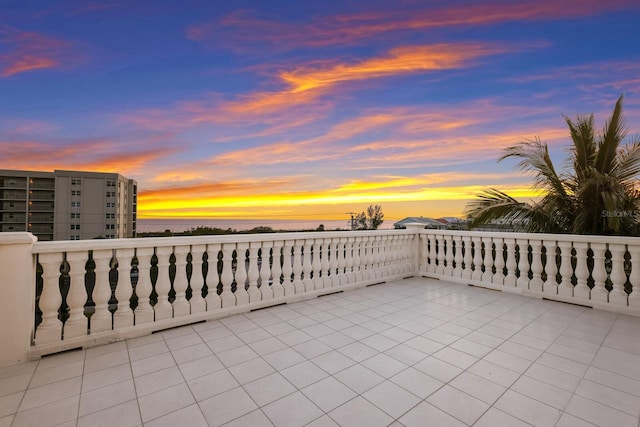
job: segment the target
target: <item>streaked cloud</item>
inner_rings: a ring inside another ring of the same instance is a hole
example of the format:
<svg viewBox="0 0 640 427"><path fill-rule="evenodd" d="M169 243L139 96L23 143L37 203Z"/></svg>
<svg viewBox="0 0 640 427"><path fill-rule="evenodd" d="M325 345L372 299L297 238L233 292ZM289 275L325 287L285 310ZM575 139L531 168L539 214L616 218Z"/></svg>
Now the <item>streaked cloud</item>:
<svg viewBox="0 0 640 427"><path fill-rule="evenodd" d="M638 4L632 0L615 0L604 2L597 0L583 0L571 2L560 2L549 0L538 1L498 2L478 4L472 2L450 7L429 7L422 2L415 6L389 7L384 10L370 10L366 12L325 16L315 19L311 22L294 23L267 19L246 10L235 12L222 18L190 26L186 31L187 37L211 47L235 49L240 51L253 50L268 45L271 49L284 50L305 47L323 47L337 45L343 46L361 43L366 40L381 38L409 32L423 31L429 29L495 25L500 23L520 21L556 20L594 15L604 12L636 8Z"/></svg>
<svg viewBox="0 0 640 427"><path fill-rule="evenodd" d="M68 65L67 61L69 56L70 44L63 40L35 32L25 31L5 25L0 25L0 46L4 47L0 52L0 77L6 77L31 71L52 68L59 68Z"/></svg>

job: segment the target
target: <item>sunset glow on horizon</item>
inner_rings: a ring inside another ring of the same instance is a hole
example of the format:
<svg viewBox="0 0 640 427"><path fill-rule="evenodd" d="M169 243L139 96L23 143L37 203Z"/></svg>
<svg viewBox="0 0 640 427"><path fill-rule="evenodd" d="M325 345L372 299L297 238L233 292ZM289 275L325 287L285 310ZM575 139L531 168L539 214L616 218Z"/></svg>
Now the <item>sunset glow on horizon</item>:
<svg viewBox="0 0 640 427"><path fill-rule="evenodd" d="M625 95L624 112L631 135L640 134L640 3L631 0L509 1L425 1L414 0L242 2L61 0L7 1L0 8L0 169L52 170L56 169L116 172L139 182L138 217L166 219L234 219L347 220L347 212L361 212L370 204L380 204L389 223L410 216L462 216L465 205L484 189L494 187L525 201L541 196L532 187L532 178L519 171L512 159L496 162L506 147L537 137L548 143L555 163L562 166L570 141L564 117L593 113L600 129L621 93Z"/></svg>

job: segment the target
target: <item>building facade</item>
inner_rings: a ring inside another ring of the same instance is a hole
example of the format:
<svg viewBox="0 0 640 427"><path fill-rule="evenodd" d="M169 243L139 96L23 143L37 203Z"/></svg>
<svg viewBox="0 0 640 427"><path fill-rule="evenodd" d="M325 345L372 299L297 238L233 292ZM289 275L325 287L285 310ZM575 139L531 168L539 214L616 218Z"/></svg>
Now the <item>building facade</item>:
<svg viewBox="0 0 640 427"><path fill-rule="evenodd" d="M0 170L0 231L28 231L37 236L40 241L57 240L74 240L104 238L123 238L136 236L137 210L137 182L115 173L108 173L56 170L52 172L45 172L10 170Z"/></svg>

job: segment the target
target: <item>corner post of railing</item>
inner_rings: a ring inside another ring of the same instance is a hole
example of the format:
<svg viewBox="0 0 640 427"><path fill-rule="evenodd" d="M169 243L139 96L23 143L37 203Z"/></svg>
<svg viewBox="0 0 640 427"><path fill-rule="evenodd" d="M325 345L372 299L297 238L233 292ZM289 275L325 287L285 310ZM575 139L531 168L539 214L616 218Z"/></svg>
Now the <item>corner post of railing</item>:
<svg viewBox="0 0 640 427"><path fill-rule="evenodd" d="M36 269L35 258L32 254L32 246L38 239L30 233L24 232L6 232L0 234L0 268L4 278L0 283L2 295L0 302L0 340L2 344L2 351L0 351L0 366L6 366L27 361L29 357L29 352L33 331L35 307Z"/></svg>
<svg viewBox="0 0 640 427"><path fill-rule="evenodd" d="M420 260L422 259L422 255L421 251L426 249L420 244L420 231L424 229L426 225L419 223L410 223L406 225L406 229L412 231L415 235L413 241L413 266L411 274L415 276L420 275Z"/></svg>

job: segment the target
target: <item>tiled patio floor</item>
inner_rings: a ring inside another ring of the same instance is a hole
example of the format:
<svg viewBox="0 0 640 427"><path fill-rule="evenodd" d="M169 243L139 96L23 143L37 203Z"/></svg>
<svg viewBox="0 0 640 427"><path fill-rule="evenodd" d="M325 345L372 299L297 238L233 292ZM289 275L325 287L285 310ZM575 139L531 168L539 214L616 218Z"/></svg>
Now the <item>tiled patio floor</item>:
<svg viewBox="0 0 640 427"><path fill-rule="evenodd" d="M41 360L0 370L0 426L128 426L339 426L578 426L638 426L640 411L640 319L564 304L420 278L414 278L179 328L124 342L46 357Z"/></svg>

